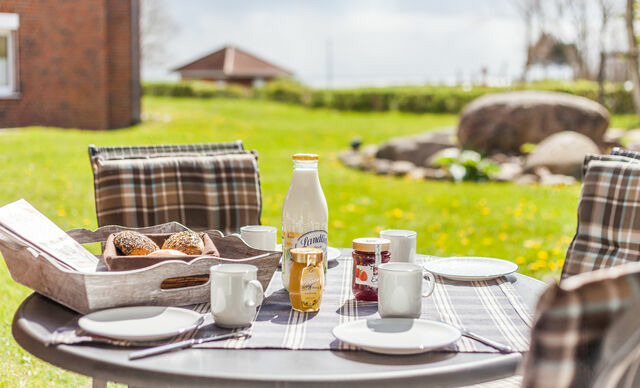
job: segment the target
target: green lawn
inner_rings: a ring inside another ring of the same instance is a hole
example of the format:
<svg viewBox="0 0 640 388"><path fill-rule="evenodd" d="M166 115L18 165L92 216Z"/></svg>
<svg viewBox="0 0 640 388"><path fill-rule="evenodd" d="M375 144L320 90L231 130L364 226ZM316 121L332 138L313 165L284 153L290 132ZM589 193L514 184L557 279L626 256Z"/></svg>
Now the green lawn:
<svg viewBox="0 0 640 388"><path fill-rule="evenodd" d="M415 133L456 123L454 115L382 113L358 113L315 110L269 102L244 100L147 98L143 101L147 121L136 127L114 131L96 132L42 128L0 131L0 157L1 173L0 205L24 197L64 229L79 227L96 228L92 180L87 151L87 144L103 145L212 142L242 139L247 148L258 150L264 202L263 223L280 227L281 205L290 180L292 165L290 157L294 152L314 152L321 155L320 177L330 210L329 240L332 246L350 246L352 238L375 235L384 228L404 228L418 230L418 252L439 255L483 255L513 260L519 264L520 272L540 278L558 275L566 248L575 229L579 185L561 188L496 184L456 184L444 182L421 182L398 178L376 176L344 168L336 159L336 151L345 148L353 136L361 136L366 144L379 142L393 136ZM0 387L73 386L88 384L85 378L59 370L32 357L16 345L10 334L11 316L30 290L13 283L3 261L0 265ZM615 117L612 126L630 126L637 121L634 116Z"/></svg>

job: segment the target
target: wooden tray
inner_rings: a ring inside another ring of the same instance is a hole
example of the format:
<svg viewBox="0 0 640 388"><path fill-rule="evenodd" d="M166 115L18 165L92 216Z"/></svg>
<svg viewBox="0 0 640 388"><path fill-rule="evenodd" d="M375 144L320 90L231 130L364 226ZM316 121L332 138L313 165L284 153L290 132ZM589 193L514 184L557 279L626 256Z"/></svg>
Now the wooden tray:
<svg viewBox="0 0 640 388"><path fill-rule="evenodd" d="M236 236L224 236L220 231L206 231L220 252L221 258L206 256L195 259L188 263L180 260L165 261L145 268L127 271L109 272L103 262L91 273L71 271L60 266L55 260L51 260L7 236L0 233L0 249L13 280L82 314L111 307L135 305L151 305L174 306L208 302L210 298L209 269L212 265L231 262L251 264L258 267L258 279L266 290L279 262L282 252L257 250L246 245L243 240ZM85 229L76 229L66 232L81 244L105 242L110 234L126 230L134 230L144 234L156 234L175 233L188 229L179 223L173 222L165 224L142 228L129 228L117 226L105 226L93 231ZM192 281L200 279L200 284L194 286Z"/></svg>

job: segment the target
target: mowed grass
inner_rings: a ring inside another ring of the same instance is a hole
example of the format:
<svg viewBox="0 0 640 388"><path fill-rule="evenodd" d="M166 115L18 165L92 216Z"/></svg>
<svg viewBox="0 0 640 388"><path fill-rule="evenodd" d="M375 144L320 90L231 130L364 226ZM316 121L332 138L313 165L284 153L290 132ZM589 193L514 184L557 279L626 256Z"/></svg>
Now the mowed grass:
<svg viewBox="0 0 640 388"><path fill-rule="evenodd" d="M114 131L82 131L39 127L0 131L0 206L23 197L65 230L77 227L96 228L92 178L87 151L88 144L119 145L230 141L242 139L247 149L258 150L264 203L262 222L279 227L282 203L290 181L292 167L291 154L298 152L320 153L320 177L330 210L329 239L332 246L349 247L353 238L376 235L384 228L404 228L418 231L418 253L437 255L479 255L496 257L518 262L521 272L539 278L558 275L566 249L575 229L579 185L564 187L521 186L509 184L456 184L445 182L413 181L407 179L373 175L345 168L336 159L337 151L346 148L353 137L360 136L366 144L377 143L394 136L416 133L444 126L455 125L457 118L452 115L384 113L357 113L315 110L269 102L240 100L204 100L146 97L143 103L146 120L138 126ZM67 386L87 385L88 379L51 366L31 356L17 345L10 334L13 313L31 291L14 283L3 260L0 267L0 387ZM630 126L635 117L618 118L620 126Z"/></svg>

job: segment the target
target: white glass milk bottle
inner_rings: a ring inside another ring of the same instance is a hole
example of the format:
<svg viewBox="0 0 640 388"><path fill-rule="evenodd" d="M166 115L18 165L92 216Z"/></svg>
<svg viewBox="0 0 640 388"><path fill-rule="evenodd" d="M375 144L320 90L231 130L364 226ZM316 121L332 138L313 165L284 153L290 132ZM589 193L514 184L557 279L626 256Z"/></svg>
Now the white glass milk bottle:
<svg viewBox="0 0 640 388"><path fill-rule="evenodd" d="M327 268L328 216L328 207L318 176L318 155L312 154L294 154L293 159L294 168L291 183L284 201L282 217L282 239L283 251L282 276L285 289L289 290L289 281L291 262L289 250L293 248L300 248L309 247L322 249L324 253L324 260L325 273Z"/></svg>

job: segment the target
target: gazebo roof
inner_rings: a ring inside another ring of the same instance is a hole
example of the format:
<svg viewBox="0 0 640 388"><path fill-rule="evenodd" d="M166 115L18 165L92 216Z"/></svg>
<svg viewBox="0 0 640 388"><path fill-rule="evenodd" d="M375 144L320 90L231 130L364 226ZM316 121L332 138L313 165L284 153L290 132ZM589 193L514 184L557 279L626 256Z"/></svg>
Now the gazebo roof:
<svg viewBox="0 0 640 388"><path fill-rule="evenodd" d="M268 77L291 76L291 72L257 57L245 51L233 46L227 46L214 52L175 69L176 72L206 72L210 74L216 74L225 77Z"/></svg>

